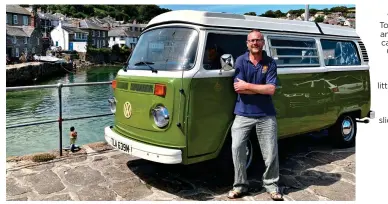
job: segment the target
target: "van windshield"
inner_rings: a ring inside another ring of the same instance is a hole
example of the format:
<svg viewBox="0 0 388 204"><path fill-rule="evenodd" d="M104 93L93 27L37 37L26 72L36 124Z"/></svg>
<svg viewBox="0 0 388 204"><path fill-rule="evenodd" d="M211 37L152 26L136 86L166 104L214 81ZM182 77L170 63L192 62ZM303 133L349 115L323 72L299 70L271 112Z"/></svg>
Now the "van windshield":
<svg viewBox="0 0 388 204"><path fill-rule="evenodd" d="M148 31L142 34L128 62L127 70L169 70L179 70L183 69L187 70L192 68L195 64L195 60L198 43L198 32L195 30L190 28L176 27L167 27Z"/></svg>

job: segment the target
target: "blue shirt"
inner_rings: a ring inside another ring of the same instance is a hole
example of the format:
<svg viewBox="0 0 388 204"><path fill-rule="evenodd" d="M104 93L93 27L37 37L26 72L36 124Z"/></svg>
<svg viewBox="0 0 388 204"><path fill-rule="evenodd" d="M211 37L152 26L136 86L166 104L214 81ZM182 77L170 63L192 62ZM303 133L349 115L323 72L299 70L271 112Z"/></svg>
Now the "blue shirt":
<svg viewBox="0 0 388 204"><path fill-rule="evenodd" d="M249 60L249 51L238 57L235 64L235 76L234 81L237 82L237 78L241 79L248 83L257 84L272 84L276 86L277 82L277 67L276 62L263 51L262 59L256 66ZM271 95L261 94L238 94L235 107L234 114L242 116L251 117L272 116L276 116L276 112L273 103Z"/></svg>

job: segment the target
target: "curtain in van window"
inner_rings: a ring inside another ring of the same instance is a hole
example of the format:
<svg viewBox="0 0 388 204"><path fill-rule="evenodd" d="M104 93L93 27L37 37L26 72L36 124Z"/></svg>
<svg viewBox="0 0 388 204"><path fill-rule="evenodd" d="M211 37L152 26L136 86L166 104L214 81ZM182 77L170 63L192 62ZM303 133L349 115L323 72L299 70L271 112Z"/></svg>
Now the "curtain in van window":
<svg viewBox="0 0 388 204"><path fill-rule="evenodd" d="M271 57L273 57L277 64L279 68L284 67L297 67L301 66L305 67L306 66L310 67L315 66L319 66L319 58L316 44L314 39L306 38L295 38L279 37L275 37L269 36L270 53Z"/></svg>
<svg viewBox="0 0 388 204"><path fill-rule="evenodd" d="M323 49L325 65L328 66L341 66L360 65L361 63L357 50L357 49L354 43L350 41L346 41L326 40L321 40L322 48Z"/></svg>

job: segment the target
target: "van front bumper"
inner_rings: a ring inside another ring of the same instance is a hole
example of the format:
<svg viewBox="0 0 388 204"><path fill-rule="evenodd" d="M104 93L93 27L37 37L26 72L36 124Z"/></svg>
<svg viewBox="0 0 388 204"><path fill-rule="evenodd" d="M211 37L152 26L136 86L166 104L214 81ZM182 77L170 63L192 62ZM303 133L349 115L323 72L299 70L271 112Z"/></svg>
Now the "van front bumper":
<svg viewBox="0 0 388 204"><path fill-rule="evenodd" d="M177 149L166 148L143 143L133 140L129 139L118 134L112 130L112 127L105 127L105 138L106 142L116 149L120 150L122 152L144 159L160 163L171 164L177 164L182 162L182 151Z"/></svg>
<svg viewBox="0 0 388 204"><path fill-rule="evenodd" d="M368 118L373 119L375 118L375 111L369 111L368 115L367 116Z"/></svg>

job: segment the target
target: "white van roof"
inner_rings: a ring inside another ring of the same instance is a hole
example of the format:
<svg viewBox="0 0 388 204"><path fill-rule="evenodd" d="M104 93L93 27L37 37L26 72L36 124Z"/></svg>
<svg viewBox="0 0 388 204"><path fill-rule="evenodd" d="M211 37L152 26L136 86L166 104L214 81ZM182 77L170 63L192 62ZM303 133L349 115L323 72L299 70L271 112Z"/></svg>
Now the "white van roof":
<svg viewBox="0 0 388 204"><path fill-rule="evenodd" d="M218 27L242 29L256 29L264 31L275 31L286 32L330 35L337 36L359 37L358 36L354 28L345 27L325 24L317 24L314 22L271 18L236 14L223 13L187 10L175 10L177 11L172 11L161 14L153 18L148 24L146 29L157 25L171 23L186 23L214 27Z"/></svg>

